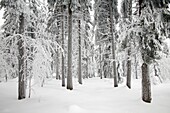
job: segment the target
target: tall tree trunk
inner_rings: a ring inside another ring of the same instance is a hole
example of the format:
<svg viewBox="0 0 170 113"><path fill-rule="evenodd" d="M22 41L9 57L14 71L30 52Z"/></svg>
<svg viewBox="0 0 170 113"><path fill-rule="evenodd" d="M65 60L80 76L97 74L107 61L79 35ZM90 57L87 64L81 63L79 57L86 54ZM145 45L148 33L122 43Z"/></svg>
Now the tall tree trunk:
<svg viewBox="0 0 170 113"><path fill-rule="evenodd" d="M151 86L149 72L149 65L148 64L144 62L142 65L142 99L144 102L151 103Z"/></svg>
<svg viewBox="0 0 170 113"><path fill-rule="evenodd" d="M135 66L134 64L135 68L135 78L138 79L138 64L137 55L136 53L134 59L135 57ZM134 46L136 47L137 46L136 43L136 38L134 41Z"/></svg>
<svg viewBox="0 0 170 113"><path fill-rule="evenodd" d="M82 84L82 72L81 67L82 69L81 60L81 20L78 20L79 28L79 47L78 45L79 49L79 59L78 72L78 80L79 84Z"/></svg>
<svg viewBox="0 0 170 113"><path fill-rule="evenodd" d="M71 89L73 89L72 76L72 13L71 6L72 0L70 0L70 2L68 6L68 22L69 20L68 25L68 68L67 83L67 89L73 90Z"/></svg>
<svg viewBox="0 0 170 113"><path fill-rule="evenodd" d="M64 6L62 5L61 9L62 7L61 11L62 9L62 15L63 13L62 18L62 47L64 51L64 33L65 31L64 26L65 28L64 23L65 20L64 15ZM62 71L61 69L62 73L62 86L65 87L65 72L64 74L65 70L64 61L64 56L62 53Z"/></svg>
<svg viewBox="0 0 170 113"><path fill-rule="evenodd" d="M23 41L22 37L20 37L18 42L18 46L19 54L18 58L19 64L18 62L19 68L19 73L18 88L18 99L21 100L19 99L24 99L26 96L26 77L25 68L25 64L24 49L24 39ZM19 28L19 34L23 34L24 32L24 14L22 13L19 18L20 19Z"/></svg>
<svg viewBox="0 0 170 113"><path fill-rule="evenodd" d="M112 41L112 53L113 61L113 65L114 79L114 87L118 87L117 73L116 68L116 63L115 59L116 61L115 48L115 39L113 35L114 35L113 32L113 2L114 1L110 0L109 9L110 7L110 25L112 26L110 26Z"/></svg>
<svg viewBox="0 0 170 113"><path fill-rule="evenodd" d="M126 44L127 48L128 46L127 55L127 79L126 84L128 88L131 88L131 57L130 59L131 53L131 40L130 40L132 37L132 33L128 34L127 35L127 36L125 40ZM122 2L123 4L122 5L123 19L126 24L126 22L127 18L129 22L130 21L132 20L132 0L123 0Z"/></svg>

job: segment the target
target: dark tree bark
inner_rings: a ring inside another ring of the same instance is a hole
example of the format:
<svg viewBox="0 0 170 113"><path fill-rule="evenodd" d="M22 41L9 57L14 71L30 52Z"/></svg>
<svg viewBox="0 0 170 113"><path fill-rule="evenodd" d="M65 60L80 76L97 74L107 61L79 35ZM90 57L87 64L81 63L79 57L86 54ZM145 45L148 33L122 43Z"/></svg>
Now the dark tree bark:
<svg viewBox="0 0 170 113"><path fill-rule="evenodd" d="M131 89L131 57L130 59L131 52L131 48L129 48L128 51L128 55L127 68L127 79L126 83L127 87Z"/></svg>
<svg viewBox="0 0 170 113"><path fill-rule="evenodd" d="M128 88L131 88L131 57L130 59L131 55L131 41L132 33L128 34L125 40L126 44L127 48L128 46L127 55L128 55L127 60L127 77L126 84ZM126 21L127 18L128 19L130 22L132 19L131 20L132 16L132 0L123 0L122 3L122 8L123 18L126 18L124 21L125 23Z"/></svg>
<svg viewBox="0 0 170 113"><path fill-rule="evenodd" d="M18 46L19 54L18 58L19 64L18 62L19 68L19 73L18 88L18 99L20 100L25 98L26 96L26 79L25 64L24 49L24 39L23 41L22 37L19 37ZM19 34L23 34L24 32L24 14L22 13L19 18L20 19L19 28Z"/></svg>
<svg viewBox="0 0 170 113"><path fill-rule="evenodd" d="M113 35L113 31L114 33L113 28L113 2L114 1L110 0L109 9L110 7L110 26L112 41L112 50L113 64L113 69L114 75L113 73L114 77L114 87L118 87L117 73L116 68L116 63L115 59L116 61L115 47L115 39Z"/></svg>
<svg viewBox="0 0 170 113"><path fill-rule="evenodd" d="M138 66L137 55L135 55L135 76L137 80L138 78Z"/></svg>
<svg viewBox="0 0 170 113"><path fill-rule="evenodd" d="M72 0L70 0L70 2L68 6L68 66L67 81L67 89L72 90L73 89L72 76L72 13L71 6Z"/></svg>
<svg viewBox="0 0 170 113"><path fill-rule="evenodd" d="M100 64L99 62L100 66L99 73L100 79L102 79L102 63L101 65L102 61L101 53L102 55L101 50L101 45L99 45L99 55L100 53L99 58Z"/></svg>
<svg viewBox="0 0 170 113"><path fill-rule="evenodd" d="M78 72L78 80L79 84L82 84L82 72L81 67L82 69L81 60L81 20L78 20L79 30L79 47L78 45L79 49L79 59Z"/></svg>
<svg viewBox="0 0 170 113"><path fill-rule="evenodd" d="M131 39L133 36L133 35L131 32L128 37L128 46L129 46L128 50L128 54L127 69L127 86L130 90L131 88ZM130 22L132 19L132 0L127 0L127 17Z"/></svg>
<svg viewBox="0 0 170 113"><path fill-rule="evenodd" d="M147 63L143 63L141 69L142 67L142 99L144 102L151 103L152 98L151 97L151 86L149 72L149 65Z"/></svg>
<svg viewBox="0 0 170 113"><path fill-rule="evenodd" d="M61 11L62 9L62 15L63 13L62 18L62 47L64 51L64 33L65 31L64 26L65 28L64 23L65 20L64 15L64 6L62 5L61 9L62 7ZM64 60L64 56L62 53L62 71L61 69L62 73L62 87L65 87L65 75L64 70L65 72Z"/></svg>
<svg viewBox="0 0 170 113"><path fill-rule="evenodd" d="M6 83L8 80L8 74L6 72L5 77Z"/></svg>

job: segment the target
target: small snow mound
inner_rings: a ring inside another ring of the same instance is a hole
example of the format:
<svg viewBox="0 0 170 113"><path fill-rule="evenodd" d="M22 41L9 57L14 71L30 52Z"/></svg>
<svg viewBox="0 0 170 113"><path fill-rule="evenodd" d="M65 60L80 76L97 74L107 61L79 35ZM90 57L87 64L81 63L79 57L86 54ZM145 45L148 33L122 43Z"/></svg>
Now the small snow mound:
<svg viewBox="0 0 170 113"><path fill-rule="evenodd" d="M69 113L86 113L86 110L76 105L73 105L69 106Z"/></svg>

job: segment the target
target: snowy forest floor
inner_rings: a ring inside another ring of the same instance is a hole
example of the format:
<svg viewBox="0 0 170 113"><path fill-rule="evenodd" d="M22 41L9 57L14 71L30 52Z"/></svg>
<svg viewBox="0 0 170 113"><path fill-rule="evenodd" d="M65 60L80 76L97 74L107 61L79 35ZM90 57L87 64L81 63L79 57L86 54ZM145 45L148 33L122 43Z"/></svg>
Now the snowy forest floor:
<svg viewBox="0 0 170 113"><path fill-rule="evenodd" d="M34 86L32 91L32 95L30 99L28 98L24 100L17 100L17 79L8 81L7 83L0 83L0 113L170 113L170 83L165 83L158 85L152 85L152 97L153 99L151 104L144 103L141 99L141 80L132 80L132 89L128 89L125 85L125 83L121 84L118 88L113 88L113 80L107 79L92 78L90 79L85 79L83 85L79 85L76 79L74 79L74 90L70 91L65 88L61 87L61 81L57 80L51 80L47 81L44 87L40 87Z"/></svg>

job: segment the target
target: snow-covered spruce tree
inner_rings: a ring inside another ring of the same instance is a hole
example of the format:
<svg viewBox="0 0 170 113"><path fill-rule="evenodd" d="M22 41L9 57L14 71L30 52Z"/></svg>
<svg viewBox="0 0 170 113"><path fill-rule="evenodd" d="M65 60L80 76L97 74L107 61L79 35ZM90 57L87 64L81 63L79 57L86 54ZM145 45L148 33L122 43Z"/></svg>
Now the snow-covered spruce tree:
<svg viewBox="0 0 170 113"><path fill-rule="evenodd" d="M25 35L24 33L26 28L25 25L26 19L28 15L26 15L26 12L28 8L25 1L24 0L22 1L18 0L14 1L8 0L2 0L1 2L1 6L5 8L4 19L5 17L5 22L3 26L4 30L12 36L14 32L15 33L18 33L18 36L14 37L18 40L18 69L18 79L19 77L18 84L18 99L24 99L26 96L26 68L25 59L26 55L25 51L24 51L26 47L24 39Z"/></svg>
<svg viewBox="0 0 170 113"><path fill-rule="evenodd" d="M114 24L114 22L115 24L118 18L117 5L117 0L112 0L114 1L110 0L109 5L110 11L109 9L110 13L110 25L111 35L112 47L112 51L113 65L113 69L114 75L113 73L114 79L114 87L118 87L117 73L116 64L116 54L115 49L116 51L115 44L116 44L115 41L116 35L113 34L116 34L116 30Z"/></svg>
<svg viewBox="0 0 170 113"><path fill-rule="evenodd" d="M82 81L82 77L84 78L88 78L90 74L89 73L89 62L90 54L89 54L91 50L89 48L91 45L89 39L90 41L90 28L89 24L91 23L90 16L91 0L83 1L85 0L80 0L80 4L81 8L80 6L81 11L77 12L79 13L79 18L77 19L80 19L78 23L79 29L79 38L81 35L81 39L79 39L79 54L80 52L80 48L81 50L81 56L80 54L79 57L80 60L80 55L82 60L81 63L81 76L79 77L79 81ZM81 46L80 44L81 41ZM79 68L80 70L80 65Z"/></svg>
<svg viewBox="0 0 170 113"><path fill-rule="evenodd" d="M73 90L71 89L73 89L72 82L72 74L75 74L76 72L76 76L78 71L74 71L78 68L77 62L77 58L76 57L78 52L77 51L77 47L80 47L80 45L78 45L78 42L77 37L81 38L81 42L83 39L84 38L82 33L85 32L85 27L82 26L85 26L83 19L83 18L79 17L81 14L82 16L83 17L84 14L83 14L86 7L83 7L89 3L89 1L83 1L79 0L81 1L76 0L78 1L70 1L66 3L70 4L68 6L68 52L67 50L68 54L68 67L67 76L68 74L67 79L67 89ZM72 29L74 28L78 28L78 32L78 34L76 33L77 31L77 29ZM80 52L82 52L82 45L81 48ZM78 12L78 9L80 9L82 10ZM74 37L72 37L72 34L74 34ZM72 54L74 54L73 58L72 55ZM72 44L72 40L74 40L73 42ZM74 51L71 50L74 49ZM74 62L71 61L74 60ZM81 29L79 29L80 28L81 26ZM72 45L73 43L73 47ZM81 54L80 56L82 56ZM80 76L79 78L81 78ZM74 68L71 68L72 67ZM80 82L81 84L81 81Z"/></svg>
<svg viewBox="0 0 170 113"><path fill-rule="evenodd" d="M8 72L9 68L12 68L10 67L9 67L7 61L3 59L9 54L6 54L5 52L5 48L7 47L4 46L5 44L4 45L5 41L4 43L2 32L0 35L0 82L5 80L7 82L9 77L8 73L10 72Z"/></svg>
<svg viewBox="0 0 170 113"><path fill-rule="evenodd" d="M94 9L95 13L94 16L95 22L94 20L95 28L94 26L95 32L95 40L97 45L99 45L98 47L99 55L98 60L97 60L99 64L98 68L98 72L101 79L103 77L101 76L107 77L107 75L110 75L111 75L110 77L112 78L111 69L110 68L110 63L109 59L111 59L111 54L110 56L111 50L111 38L109 18L110 15L109 10L109 1L107 0L96 0L94 5ZM106 72L106 68L110 70ZM107 52L104 51L107 50ZM106 74L107 73L109 74L106 75Z"/></svg>
<svg viewBox="0 0 170 113"><path fill-rule="evenodd" d="M32 75L33 77L38 79L34 81L36 81L39 79L43 81L44 81L45 76L46 77L52 74L50 72L51 70L48 65L50 61L51 58L46 56L51 56L51 51L54 51L51 46L52 45L58 46L58 44L50 41L47 37L50 39L50 35L46 34L46 16L44 10L45 10L44 5L37 1L31 0L28 2L18 0L13 2L14 1L10 1L4 0L5 1L1 1L1 7L2 5L5 9L4 18L6 20L3 26L4 32L4 40L7 45L9 45L9 50L11 51L15 51L16 53L13 54L13 58L18 56L18 64L16 61L15 65L19 66L22 71L17 71L19 74L19 81L23 81L19 84L18 90L19 94L18 99L20 99L25 98L26 94L25 94L27 79L29 76L29 86L31 86L31 81ZM19 49L17 53L16 50L17 51L16 47ZM22 47L18 47L16 46L21 46L22 44ZM43 59L38 59L41 57ZM28 88L31 89L31 87ZM20 57L18 54L19 53Z"/></svg>
<svg viewBox="0 0 170 113"><path fill-rule="evenodd" d="M6 1L2 0L0 3L1 8L4 8L4 11L3 18L5 21L3 25L2 26L3 31L1 33L1 40L4 48L2 52L4 57L0 57L5 61L3 61L6 65L6 69L4 71L5 73L1 75L6 75L6 79L9 78L15 78L17 75L18 65L17 60L16 51L14 51L18 48L16 46L12 48L11 47L13 43L17 40L17 38L13 39L7 42L7 38L6 37L10 36L17 31L18 31L17 26L18 26L16 21L17 21L16 15L17 15L15 11L9 11L13 9L9 8L6 7L12 7L12 3L11 2L11 6L9 6L8 1Z"/></svg>
<svg viewBox="0 0 170 113"><path fill-rule="evenodd" d="M104 77L108 76L107 73L111 73L113 69L113 74L110 75L111 79L113 76L114 80L114 86L117 87L118 85L117 78L117 74L115 50L116 49L115 46L116 42L115 44L116 32L115 25L117 21L118 17L117 6L117 0L112 1L112 0L99 0L95 2L95 14L96 34L96 41L99 45L100 43L99 49L101 53L99 54L101 55L100 60L100 76L104 75ZM112 62L114 64L112 65L109 70L109 67ZM105 50L107 50L106 52L105 54ZM100 54L102 53L103 55ZM112 53L111 51L112 49ZM110 60L111 59L113 60Z"/></svg>
<svg viewBox="0 0 170 113"><path fill-rule="evenodd" d="M61 0L57 0L50 1L50 0L48 1L49 11L48 28L48 32L52 34L54 38L52 39L54 40L58 43L61 43L63 51L64 50L66 49L67 36L68 30L67 32L68 26L67 17L67 13L68 9L67 9L69 1ZM65 62L67 62L66 57L67 55L62 52L63 53L58 51L60 50L56 51L55 55L53 55L54 57L55 63L52 63L52 67L55 67L56 65L56 69L54 69L56 73L56 79L62 79L62 85L64 88L65 84L65 66ZM62 76L61 78L60 76L60 72ZM62 59L60 63L60 58Z"/></svg>
<svg viewBox="0 0 170 113"><path fill-rule="evenodd" d="M52 34L54 38L51 40L58 42L59 42L59 41L61 38L60 32L61 28L61 5L62 3L61 2L63 1L59 0L51 0L53 1L48 0L49 17L48 24L48 29L49 33L51 33ZM59 72L59 68L60 70L59 66L60 62L59 61L59 51L55 51L57 52L52 55L54 57L54 61L52 63L52 67L57 67L54 69L56 74L56 79L60 79Z"/></svg>
<svg viewBox="0 0 170 113"><path fill-rule="evenodd" d="M92 76L91 75L90 67L92 63L90 60L92 56L93 58L92 53L93 49L92 47L93 43L92 45L92 39L91 30L90 26L93 25L91 21L90 12L90 11L92 8L91 0L87 0L84 5L84 9L83 14L84 12L83 19L84 22L83 29L84 27L83 31L85 31L83 35L84 37L84 46L85 52L86 64L85 62L86 72L85 71L87 78Z"/></svg>
<svg viewBox="0 0 170 113"><path fill-rule="evenodd" d="M64 37L62 36L67 36L68 34L68 38L67 45L68 43L67 49L68 47L67 55L68 59L67 61L68 65L67 76L67 89L73 90L72 77L72 10L76 10L74 8L75 4L73 2L75 1L69 0L62 0L58 1L54 0L48 0L49 8L50 13L48 23L48 30L56 39L54 40L59 41L62 37L62 46L64 50ZM65 86L65 79L64 70L65 72L64 63L64 56L62 56L62 86ZM56 61L57 66L56 73L56 78L59 78L59 67L58 63L59 60ZM68 27L68 31L64 30ZM68 11L67 13L64 11ZM68 18L68 22L66 21ZM68 16L65 15L68 14ZM67 8L69 9L64 9ZM63 14L64 13L66 14ZM64 20L61 20L62 19ZM58 60L58 57L57 58Z"/></svg>
<svg viewBox="0 0 170 113"><path fill-rule="evenodd" d="M132 31L130 30L128 31L124 31L123 33L125 36L124 35L125 39L124 38L125 42L125 45L127 49L127 65L126 63L127 67L127 74L126 72L127 76L126 74L127 77L126 84L128 88L131 88L131 47L132 35ZM130 23L132 26L131 22L132 18L132 0L123 0L122 2L122 6L121 6L122 8L121 9L123 22L127 25L123 25L122 27L127 27L127 28L129 27L130 28ZM127 32L127 34L125 33L124 32Z"/></svg>
<svg viewBox="0 0 170 113"><path fill-rule="evenodd" d="M150 64L156 59L160 59L159 51L162 51L161 46L163 43L163 37L166 35L160 30L162 30L162 26L164 30L164 27L162 25L163 19L161 15L167 10L167 5L170 1L168 0L163 0L165 1L159 0L149 0L151 1L145 0L139 0L139 10L141 27L140 38L141 51L143 62L141 69L142 67L142 100L146 102L150 103L152 98L151 97L151 86L149 72L149 64Z"/></svg>

